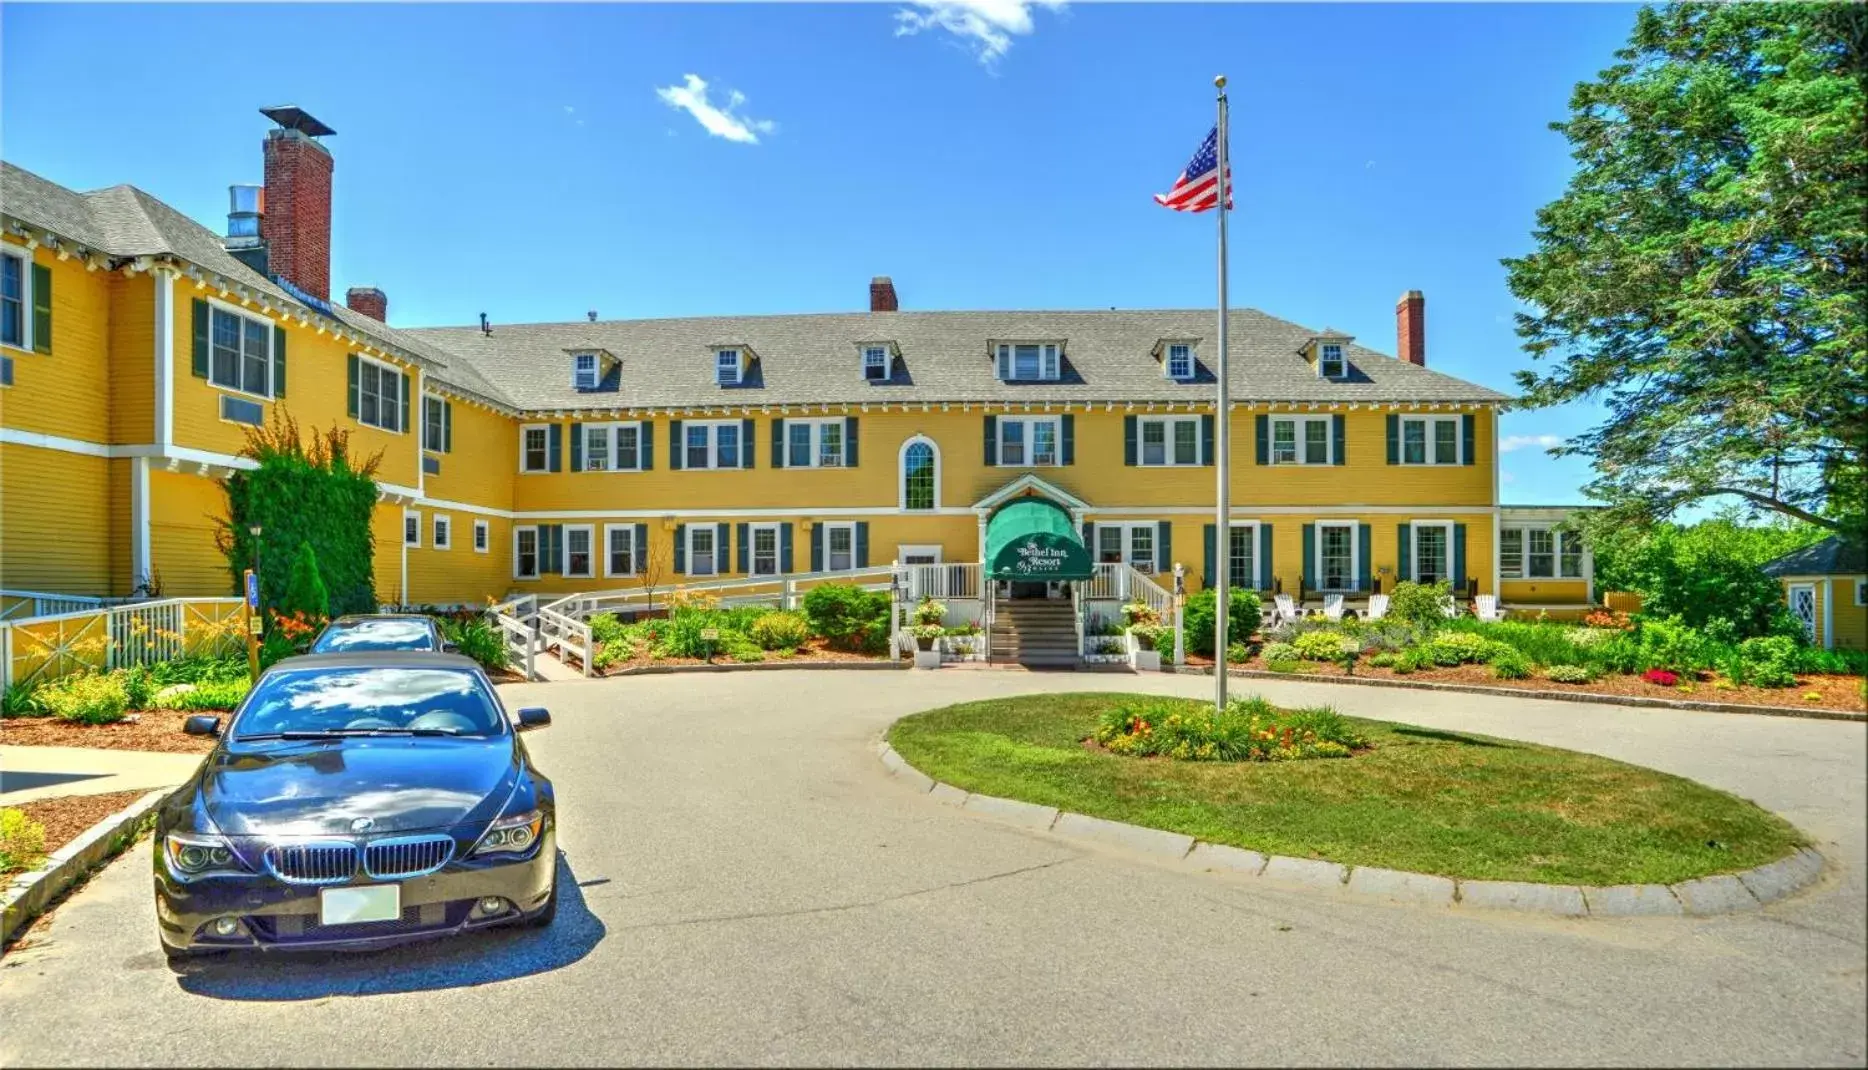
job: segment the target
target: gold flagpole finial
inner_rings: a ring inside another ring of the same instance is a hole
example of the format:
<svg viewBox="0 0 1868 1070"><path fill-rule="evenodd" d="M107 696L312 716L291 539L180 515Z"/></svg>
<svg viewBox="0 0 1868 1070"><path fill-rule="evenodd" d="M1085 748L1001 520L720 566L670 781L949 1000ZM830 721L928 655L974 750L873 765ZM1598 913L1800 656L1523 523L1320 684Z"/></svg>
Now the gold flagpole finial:
<svg viewBox="0 0 1868 1070"><path fill-rule="evenodd" d="M1216 77L1214 81L1216 88L1223 90L1227 83L1227 77L1223 74Z"/></svg>

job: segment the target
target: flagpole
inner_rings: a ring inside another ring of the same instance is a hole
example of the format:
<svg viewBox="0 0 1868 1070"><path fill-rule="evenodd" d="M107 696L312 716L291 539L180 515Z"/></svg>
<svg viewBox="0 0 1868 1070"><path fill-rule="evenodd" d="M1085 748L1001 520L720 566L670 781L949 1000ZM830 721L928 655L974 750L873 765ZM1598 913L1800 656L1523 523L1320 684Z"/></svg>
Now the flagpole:
<svg viewBox="0 0 1868 1070"><path fill-rule="evenodd" d="M1228 104L1225 75L1215 77L1218 115L1217 122L1218 306L1217 334L1216 475L1217 484L1215 558L1215 668L1217 709L1222 712L1228 704L1228 668L1230 540L1230 399L1229 395L1227 297L1228 274L1227 217L1230 193L1228 154Z"/></svg>

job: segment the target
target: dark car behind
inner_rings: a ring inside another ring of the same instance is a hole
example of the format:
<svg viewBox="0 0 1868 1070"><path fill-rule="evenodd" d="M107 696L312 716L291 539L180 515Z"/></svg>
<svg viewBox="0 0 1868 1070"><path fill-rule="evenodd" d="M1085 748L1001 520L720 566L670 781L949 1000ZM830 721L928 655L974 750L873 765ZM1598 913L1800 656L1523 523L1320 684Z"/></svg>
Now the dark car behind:
<svg viewBox="0 0 1868 1070"><path fill-rule="evenodd" d="M450 649L432 617L419 614L371 614L341 616L328 622L311 645L309 653L356 653L374 651L442 651Z"/></svg>

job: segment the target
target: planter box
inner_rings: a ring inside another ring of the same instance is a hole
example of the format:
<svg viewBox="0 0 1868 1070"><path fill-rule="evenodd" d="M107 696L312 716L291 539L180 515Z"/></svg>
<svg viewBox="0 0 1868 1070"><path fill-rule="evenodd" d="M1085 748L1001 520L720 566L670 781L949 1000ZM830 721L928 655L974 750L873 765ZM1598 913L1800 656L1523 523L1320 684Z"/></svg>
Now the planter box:
<svg viewBox="0 0 1868 1070"><path fill-rule="evenodd" d="M934 649L924 650L917 648L914 652L914 666L919 669L938 669L942 662L942 654L938 648Z"/></svg>
<svg viewBox="0 0 1868 1070"><path fill-rule="evenodd" d="M1158 672L1161 668L1161 652L1157 650L1143 650L1133 633L1125 633L1124 638L1127 648L1127 656L1130 666L1138 671Z"/></svg>

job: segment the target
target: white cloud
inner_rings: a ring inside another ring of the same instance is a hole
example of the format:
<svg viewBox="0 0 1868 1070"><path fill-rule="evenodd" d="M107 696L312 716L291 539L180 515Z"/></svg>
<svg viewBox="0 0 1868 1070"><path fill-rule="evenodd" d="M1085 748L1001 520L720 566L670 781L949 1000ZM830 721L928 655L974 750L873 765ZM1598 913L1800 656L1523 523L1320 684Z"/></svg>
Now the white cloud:
<svg viewBox="0 0 1868 1070"><path fill-rule="evenodd" d="M739 112L746 99L739 91L730 91L723 107L709 100L708 83L692 73L684 75L684 85L656 88L656 95L670 106L688 112L710 135L745 144L757 144L761 135L776 132L777 124L769 120L753 119Z"/></svg>
<svg viewBox="0 0 1868 1070"><path fill-rule="evenodd" d="M1065 7L1061 0L954 0L913 0L912 6L896 11L897 36L915 35L930 29L943 30L956 36L973 48L982 63L991 64L1010 50L1013 35L1022 36L1033 33L1032 8L1039 5L1054 11Z"/></svg>
<svg viewBox="0 0 1868 1070"><path fill-rule="evenodd" d="M1516 482L1516 476L1510 471L1500 470L1500 479L1502 483L1508 484Z"/></svg>
<svg viewBox="0 0 1868 1070"><path fill-rule="evenodd" d="M1511 452L1527 448L1549 449L1560 445L1564 440L1562 436L1547 434L1539 435L1514 435L1504 436L1499 443L1499 451L1504 452Z"/></svg>

